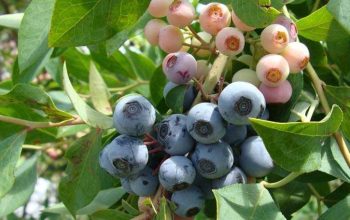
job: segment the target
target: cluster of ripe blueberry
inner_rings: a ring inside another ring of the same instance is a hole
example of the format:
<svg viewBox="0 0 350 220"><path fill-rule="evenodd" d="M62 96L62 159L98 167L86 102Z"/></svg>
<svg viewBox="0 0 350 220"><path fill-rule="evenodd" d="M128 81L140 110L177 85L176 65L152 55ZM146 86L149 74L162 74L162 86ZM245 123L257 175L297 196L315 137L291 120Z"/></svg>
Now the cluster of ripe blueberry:
<svg viewBox="0 0 350 220"><path fill-rule="evenodd" d="M194 39L184 38L186 31L182 29L191 25L196 16L193 5L187 0L152 0L148 9L149 13L158 18L166 16L170 26L160 19L150 20L144 30L146 38L151 44L156 45L169 54L163 60L163 71L169 81L164 89L163 94L165 98L170 90L179 85L188 85L183 105L185 114L173 114L157 121L155 109L147 99L137 94L130 94L123 97L118 101L113 115L114 125L120 135L104 148L100 155L100 165L110 174L121 179L122 186L128 192L142 197L154 195L159 185L168 191L169 198L176 206L174 212L180 216L192 216L198 213L204 205L205 199L213 198L212 190L237 183L247 183L247 177L263 177L273 169L273 162L260 137L255 135L249 135L249 117L268 119L267 103L286 103L292 95L292 87L286 79L290 72L297 73L304 69L310 59L307 47L297 41L297 33L294 23L284 16L278 17L274 24L268 26L261 32L260 43L266 53L258 60L255 70L243 69L234 74L232 81L220 90L214 103L204 102L191 106L198 92L191 80L201 83L206 77L210 69L207 60L197 60L193 57L205 57L217 51L227 56L235 56L243 51L245 44L244 31L251 31L255 29L245 24L223 4L211 3L205 6L199 16L199 23L204 32L192 33ZM243 54L240 58L253 67L249 56ZM232 18L235 27L229 27ZM186 39L192 40L187 46ZM195 50L188 54L190 47Z"/></svg>

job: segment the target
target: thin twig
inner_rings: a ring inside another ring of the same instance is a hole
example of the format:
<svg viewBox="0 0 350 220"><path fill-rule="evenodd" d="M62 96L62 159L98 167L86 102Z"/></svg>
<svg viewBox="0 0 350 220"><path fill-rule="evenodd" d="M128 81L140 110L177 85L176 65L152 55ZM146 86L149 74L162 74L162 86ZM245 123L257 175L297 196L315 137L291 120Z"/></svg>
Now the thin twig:
<svg viewBox="0 0 350 220"><path fill-rule="evenodd" d="M261 182L265 188L278 188L283 186L287 184L295 179L303 173L300 172L293 172L291 173L279 181L277 182L271 183L264 181Z"/></svg>

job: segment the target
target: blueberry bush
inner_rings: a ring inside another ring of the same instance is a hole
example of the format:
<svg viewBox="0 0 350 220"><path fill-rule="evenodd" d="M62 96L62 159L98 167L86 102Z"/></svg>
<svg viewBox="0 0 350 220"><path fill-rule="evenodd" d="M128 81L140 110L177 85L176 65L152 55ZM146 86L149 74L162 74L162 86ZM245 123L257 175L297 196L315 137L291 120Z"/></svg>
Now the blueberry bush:
<svg viewBox="0 0 350 220"><path fill-rule="evenodd" d="M346 0L119 0L47 0L15 1L1 0L2 14L0 18L1 51L0 88L0 219L105 219L164 220L257 219L261 220L284 219L350 219L350 2ZM36 198L33 193L41 177L57 183L55 203L43 200L39 214L35 216L27 215L33 205L29 202Z"/></svg>

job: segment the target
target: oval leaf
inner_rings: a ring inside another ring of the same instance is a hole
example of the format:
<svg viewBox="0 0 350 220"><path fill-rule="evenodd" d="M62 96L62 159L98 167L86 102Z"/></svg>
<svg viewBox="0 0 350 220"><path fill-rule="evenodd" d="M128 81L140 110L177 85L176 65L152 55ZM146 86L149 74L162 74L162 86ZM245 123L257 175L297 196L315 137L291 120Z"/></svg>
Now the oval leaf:
<svg viewBox="0 0 350 220"><path fill-rule="evenodd" d="M262 138L268 151L276 164L289 171L302 172L310 172L318 169L321 165L321 156L322 142L329 136L336 132L340 126L343 118L342 110L337 106L333 106L332 110L321 122L314 122L302 123L298 122L284 123L279 123L261 120L259 119L251 119L253 127Z"/></svg>
<svg viewBox="0 0 350 220"><path fill-rule="evenodd" d="M63 76L63 80L64 88L71 101L74 106L75 109L83 121L90 125L90 126L103 129L108 129L112 127L113 126L113 122L112 118L105 115L101 113L96 111L84 102L76 92L73 87L69 79L69 77L67 71L67 67L65 63L64 65Z"/></svg>

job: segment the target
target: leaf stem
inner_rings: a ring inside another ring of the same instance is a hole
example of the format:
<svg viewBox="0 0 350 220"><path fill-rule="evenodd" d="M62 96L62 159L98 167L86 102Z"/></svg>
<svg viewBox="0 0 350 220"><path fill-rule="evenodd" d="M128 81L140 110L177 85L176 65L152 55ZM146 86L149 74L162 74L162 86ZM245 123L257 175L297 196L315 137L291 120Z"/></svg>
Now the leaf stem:
<svg viewBox="0 0 350 220"><path fill-rule="evenodd" d="M295 179L302 174L304 174L301 172L291 172L291 173L279 181L277 182L271 183L264 181L261 182L265 188L278 188L283 186L287 184Z"/></svg>
<svg viewBox="0 0 350 220"><path fill-rule="evenodd" d="M225 69L226 65L228 61L228 57L222 54L219 54L219 55L214 62L212 67L203 85L203 92L206 94L211 94L220 78ZM199 93L193 103L193 106L201 102L202 94L203 93Z"/></svg>
<svg viewBox="0 0 350 220"><path fill-rule="evenodd" d="M79 118L74 118L70 120L65 121L56 123L50 122L36 122L20 119L6 116L0 115L0 121L18 125L26 127L30 130L34 129L43 128L58 127L75 125L84 124L86 123Z"/></svg>

